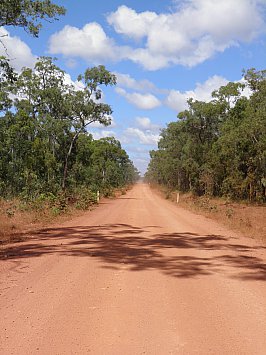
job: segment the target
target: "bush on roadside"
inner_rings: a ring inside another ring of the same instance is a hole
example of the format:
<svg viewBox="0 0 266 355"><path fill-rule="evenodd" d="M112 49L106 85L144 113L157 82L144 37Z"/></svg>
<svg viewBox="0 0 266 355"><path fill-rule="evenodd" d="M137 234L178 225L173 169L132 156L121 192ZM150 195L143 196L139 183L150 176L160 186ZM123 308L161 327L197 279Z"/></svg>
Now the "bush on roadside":
<svg viewBox="0 0 266 355"><path fill-rule="evenodd" d="M72 197L69 197L69 201L75 202L74 203L75 208L82 210L86 210L87 209L93 205L97 203L97 193L94 192L89 189L90 188L84 187L80 187L76 189L75 189L72 194Z"/></svg>

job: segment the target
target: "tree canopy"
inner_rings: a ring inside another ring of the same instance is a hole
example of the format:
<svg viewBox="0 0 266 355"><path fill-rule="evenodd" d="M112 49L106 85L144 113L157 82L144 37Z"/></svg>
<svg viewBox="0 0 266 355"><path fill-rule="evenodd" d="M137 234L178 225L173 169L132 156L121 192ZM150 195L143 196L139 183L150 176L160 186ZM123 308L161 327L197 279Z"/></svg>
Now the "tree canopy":
<svg viewBox="0 0 266 355"><path fill-rule="evenodd" d="M102 65L88 69L76 79L81 83L78 90L73 84L67 84L65 72L56 65L55 60L49 57L40 57L33 68L23 68L19 74L15 73L6 57L0 57L0 197L11 197L18 196L22 198L34 200L40 196L59 196L62 191L66 194L80 189L85 192L81 194L87 207L87 198L90 194L99 190L103 193L108 193L112 188L125 186L136 181L139 174L120 143L113 138L106 138L95 141L86 128L95 121L107 127L111 122L112 109L110 105L102 101L102 86L111 86L116 84L116 77ZM52 21L65 13L65 9L48 0L2 0L0 4L0 26L16 26L21 27L33 36L38 37L43 21Z"/></svg>
<svg viewBox="0 0 266 355"><path fill-rule="evenodd" d="M8 75L3 75L1 79L2 116L0 119L0 196L14 196L21 195L31 198L43 193L52 193L56 194L63 189L69 190L83 186L94 191L98 190L107 191L115 187L120 187L134 182L138 176L138 172L118 141L112 138L96 140L88 133L87 128L91 123L96 122L105 125L109 125L111 121L110 117L112 110L110 105L101 101L102 93L101 86L115 85L116 77L103 66L88 68L78 79L84 83L79 90L72 85L66 83L64 71L60 69L51 57L41 57L36 63L34 69L24 68L14 81L10 79Z"/></svg>
<svg viewBox="0 0 266 355"><path fill-rule="evenodd" d="M258 71L251 69L244 73L245 83L229 83L213 93L213 99L209 102L205 102L188 99L188 109L178 114L178 121L170 123L162 132L157 151L150 152L151 159L145 179L166 185L170 188L182 191L192 191L198 195L206 194L218 196L229 196L236 199L246 199L258 201L266 201L266 70ZM244 88L249 88L250 96L246 98L242 93Z"/></svg>
<svg viewBox="0 0 266 355"><path fill-rule="evenodd" d="M1 0L0 5L0 26L13 26L22 27L26 31L37 38L42 27L42 21L46 21L51 22L52 20L56 20L58 16L65 14L65 8L61 6L56 5L50 0Z"/></svg>

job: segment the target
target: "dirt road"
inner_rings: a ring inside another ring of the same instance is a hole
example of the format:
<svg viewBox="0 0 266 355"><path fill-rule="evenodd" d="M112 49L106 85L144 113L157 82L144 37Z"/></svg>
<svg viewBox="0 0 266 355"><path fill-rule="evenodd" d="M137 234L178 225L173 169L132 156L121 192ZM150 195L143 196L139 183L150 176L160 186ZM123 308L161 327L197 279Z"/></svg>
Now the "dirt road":
<svg viewBox="0 0 266 355"><path fill-rule="evenodd" d="M166 354L266 354L266 247L251 239L240 238L212 221L184 210L159 197L151 191L147 185L140 184L118 199L105 202L98 208L59 227L38 231L26 242L12 245L2 253L0 264L0 354L105 354L109 355Z"/></svg>

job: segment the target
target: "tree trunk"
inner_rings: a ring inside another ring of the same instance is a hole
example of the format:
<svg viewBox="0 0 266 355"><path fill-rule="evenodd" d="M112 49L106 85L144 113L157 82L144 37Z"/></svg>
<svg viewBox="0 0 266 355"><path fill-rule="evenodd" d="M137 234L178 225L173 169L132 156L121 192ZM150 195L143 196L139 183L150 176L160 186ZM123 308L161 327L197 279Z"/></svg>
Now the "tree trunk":
<svg viewBox="0 0 266 355"><path fill-rule="evenodd" d="M62 188L64 191L66 186L66 182L68 171L68 161L70 156L75 142L78 137L78 136L80 132L77 132L74 136L70 145L68 152L66 156L64 168L64 171L62 184Z"/></svg>

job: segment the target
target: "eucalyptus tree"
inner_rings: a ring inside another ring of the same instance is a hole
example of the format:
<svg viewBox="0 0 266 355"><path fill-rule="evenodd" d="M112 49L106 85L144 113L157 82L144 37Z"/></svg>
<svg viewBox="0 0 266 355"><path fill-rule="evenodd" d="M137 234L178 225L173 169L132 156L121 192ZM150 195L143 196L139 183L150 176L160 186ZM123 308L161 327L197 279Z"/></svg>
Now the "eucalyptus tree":
<svg viewBox="0 0 266 355"><path fill-rule="evenodd" d="M113 137L108 137L106 138L102 138L98 140L93 140L92 145L91 166L94 183L99 189L108 190L113 187L120 187L125 185L134 183L140 175L129 158L125 150L121 147L121 143Z"/></svg>
<svg viewBox="0 0 266 355"><path fill-rule="evenodd" d="M51 192L55 194L62 189L84 186L94 188L95 186L108 189L124 185L136 180L138 173L127 154L122 148L120 142L111 137L96 141L88 132L89 125L96 122L106 126L111 123L112 107L106 103L102 101L102 91L101 86L115 85L116 77L102 66L87 69L84 74L79 76L80 86L69 84L64 71L60 69L51 57L40 57L33 68L23 68L13 85L7 85L7 92L10 108L3 112L3 116L0 122L1 153L0 164L0 187L12 195L23 193L27 197L35 198L41 192ZM3 74L3 86L6 79Z"/></svg>
<svg viewBox="0 0 266 355"><path fill-rule="evenodd" d="M190 190L198 194L224 195L239 199L247 199L261 201L266 201L266 87L266 70L258 71L251 69L244 73L244 81L240 83L229 83L213 92L211 102L204 102L188 99L188 109L178 114L178 121L170 123L161 134L161 138L158 144L158 151L151 152L151 159L146 177L173 188L178 188L183 191ZM243 88L249 88L249 97L243 95Z"/></svg>
<svg viewBox="0 0 266 355"><path fill-rule="evenodd" d="M5 111L9 109L12 105L12 101L9 96L12 84L15 82L16 78L16 74L11 66L9 62L10 61L5 58L6 57L0 56L0 113Z"/></svg>
<svg viewBox="0 0 266 355"><path fill-rule="evenodd" d="M83 89L77 91L73 90L67 97L69 106L68 106L71 123L71 125L73 132L69 148L65 157L65 161L62 187L65 189L68 170L68 163L75 143L80 134L85 132L88 125L97 122L105 126L111 125L111 119L112 109L110 105L102 102L102 91L100 87L101 85L108 86L112 86L116 84L116 76L108 71L103 65L99 65L98 67L88 68L83 75L78 75L78 81L83 84Z"/></svg>
<svg viewBox="0 0 266 355"><path fill-rule="evenodd" d="M40 29L42 28L42 21L50 22L57 19L58 16L64 15L66 11L64 7L55 4L49 0L1 0L0 5L0 26L14 26L21 27L27 32L36 37L38 37Z"/></svg>

